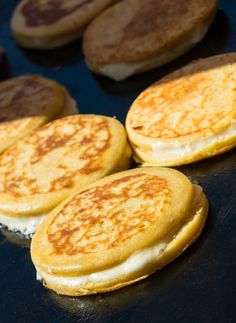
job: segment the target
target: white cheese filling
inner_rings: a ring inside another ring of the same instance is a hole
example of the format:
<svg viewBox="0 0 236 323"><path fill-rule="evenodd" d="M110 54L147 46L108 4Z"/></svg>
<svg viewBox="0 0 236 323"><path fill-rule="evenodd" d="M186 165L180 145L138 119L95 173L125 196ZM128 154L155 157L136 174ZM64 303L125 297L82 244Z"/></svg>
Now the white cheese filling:
<svg viewBox="0 0 236 323"><path fill-rule="evenodd" d="M48 214L49 213L41 213L43 214L28 216L22 216L16 217L4 215L0 214L0 224L6 226L8 230L12 231L16 231L22 233L23 235L30 236L35 233L35 232L40 224L43 220Z"/></svg>
<svg viewBox="0 0 236 323"><path fill-rule="evenodd" d="M194 155L211 146L215 143L219 143L223 142L232 137L236 136L236 122L233 122L230 126L218 133L213 134L209 136L198 138L194 140L188 142L172 141L174 142L157 141L151 145L152 147L151 156L159 161L164 161L181 158L190 156Z"/></svg>
<svg viewBox="0 0 236 323"><path fill-rule="evenodd" d="M162 53L158 54L157 57L152 58L133 63L123 63L109 64L98 67L97 70L99 74L105 75L117 81L120 81L136 73L144 71L155 68L167 63L181 55L189 50L203 38L207 32L215 16L215 14L208 22L201 25L193 32L189 38L181 43L170 48Z"/></svg>
<svg viewBox="0 0 236 323"><path fill-rule="evenodd" d="M162 253L167 249L173 239L173 232L171 233L165 241L160 242L149 247L136 252L132 255L126 260L120 264L109 269L77 277L71 276L69 277L50 274L40 271L36 266L37 274L37 280L44 280L47 282L64 286L73 287L80 286L85 284L102 282L109 281L121 276L134 273L140 270L147 265L152 263L159 258ZM194 185L194 189L193 208L199 200L202 192L201 186ZM176 229L178 233L174 236L177 240L179 234L181 237L181 232L188 229L188 225L189 227L195 219L195 213L187 224L181 227Z"/></svg>
<svg viewBox="0 0 236 323"><path fill-rule="evenodd" d="M129 257L126 261L110 269L78 277L65 277L40 272L37 268L37 279L39 280L43 279L46 281L61 285L68 286L78 286L90 283L98 282L102 282L111 280L123 275L129 274L143 267L147 264L151 262L157 257L166 249L167 243L160 243L148 248L144 249L141 251L137 252Z"/></svg>

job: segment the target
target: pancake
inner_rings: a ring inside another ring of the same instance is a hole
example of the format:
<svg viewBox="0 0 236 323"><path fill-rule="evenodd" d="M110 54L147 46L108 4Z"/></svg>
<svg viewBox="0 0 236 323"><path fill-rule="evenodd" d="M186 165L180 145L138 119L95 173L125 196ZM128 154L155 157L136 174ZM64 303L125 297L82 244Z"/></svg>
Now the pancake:
<svg viewBox="0 0 236 323"><path fill-rule="evenodd" d="M54 81L41 76L32 74L11 79L0 83L0 154L21 138L27 135L50 120L63 114L74 113L76 105L72 98L70 98L66 89Z"/></svg>
<svg viewBox="0 0 236 323"><path fill-rule="evenodd" d="M130 141L134 149L137 161L146 165L173 166L182 165L222 153L236 146L236 131L235 110L236 94L235 90L236 72L236 53L230 53L211 57L195 61L166 76L143 92L133 103L128 113L126 121L126 127Z"/></svg>
<svg viewBox="0 0 236 323"><path fill-rule="evenodd" d="M50 49L60 47L78 38L82 35L85 26L98 14L116 0L32 0L24 0L19 3L14 12L11 22L11 27L14 39L22 46L27 48L44 49Z"/></svg>
<svg viewBox="0 0 236 323"><path fill-rule="evenodd" d="M43 281L44 285L60 294L75 296L111 291L133 283L146 277L161 268L182 253L199 235L204 225L208 211L208 202L200 187L191 183L186 176L176 170L164 168L139 168L111 175L99 181L80 191L60 205L45 219L38 229L32 240L31 247L31 257L37 271L37 278Z"/></svg>
<svg viewBox="0 0 236 323"><path fill-rule="evenodd" d="M49 212L65 199L83 187L113 172L129 168L131 151L128 145L125 130L121 123L115 119L102 116L90 115L75 115L56 120L38 129L30 135L19 141L0 156L0 223L13 231L18 231L25 235L32 235L39 224Z"/></svg>
<svg viewBox="0 0 236 323"><path fill-rule="evenodd" d="M217 7L217 0L150 0L123 0L108 9L94 20L88 27L84 35L83 44L83 49L88 67L96 73L105 75L117 81L124 79L134 74L149 70L167 63L175 59L191 49L195 45L204 37L214 19Z"/></svg>

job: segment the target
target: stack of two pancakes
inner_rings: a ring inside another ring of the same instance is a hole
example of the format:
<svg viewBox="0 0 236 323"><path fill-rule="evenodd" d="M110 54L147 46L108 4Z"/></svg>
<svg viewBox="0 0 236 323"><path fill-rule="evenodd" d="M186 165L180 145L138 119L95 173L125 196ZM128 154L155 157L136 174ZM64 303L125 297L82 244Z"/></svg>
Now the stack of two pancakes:
<svg viewBox="0 0 236 323"><path fill-rule="evenodd" d="M235 103L236 59L236 53L229 53L195 61L169 74L145 90L133 103L128 113L126 121L126 127L129 138L134 151L134 158L144 166L175 166L185 164L209 157L226 151L236 146Z"/></svg>
<svg viewBox="0 0 236 323"><path fill-rule="evenodd" d="M11 27L14 38L19 44L26 48L47 49L58 48L80 37L83 33L84 29L91 20L102 11L117 0L36 0L22 0L15 9L11 22Z"/></svg>
<svg viewBox="0 0 236 323"><path fill-rule="evenodd" d="M199 235L204 225L208 208L208 204L205 196L199 186L195 186L181 173L171 169L161 168L147 168L130 170L109 176L81 190L56 208L45 220L34 235L31 246L31 256L37 271L38 278L49 288L61 294L77 296L110 291L129 285L146 277L168 263L182 253Z"/></svg>

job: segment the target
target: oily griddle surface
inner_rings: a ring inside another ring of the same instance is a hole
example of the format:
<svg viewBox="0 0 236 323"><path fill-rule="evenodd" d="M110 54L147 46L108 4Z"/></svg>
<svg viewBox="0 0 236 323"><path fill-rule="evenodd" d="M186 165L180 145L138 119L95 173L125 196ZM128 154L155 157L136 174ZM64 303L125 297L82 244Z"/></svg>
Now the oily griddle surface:
<svg viewBox="0 0 236 323"><path fill-rule="evenodd" d="M182 322L211 323L236 322L236 310L235 306L236 284L235 276L236 264L236 148L228 153L203 161L178 168L195 182L201 184L209 199L210 209L208 221L201 237L179 258L163 269L142 282L109 294L77 298L59 296L43 287L35 278L35 271L30 259L29 241L1 229L0 240L0 322L105 322ZM14 8L19 1L13 0L0 0L0 46L5 48L6 54L0 65L0 80L28 73L38 73L56 80L65 85L77 102L81 113L94 113L115 116L123 122L130 105L141 91L167 73L195 59L225 52L236 51L236 2L232 0L220 1L220 8L215 21L205 39L188 54L164 67L133 77L120 83L92 74L85 66L81 51L81 41L79 40L61 49L46 52L24 50L16 46L10 35L9 20Z"/></svg>

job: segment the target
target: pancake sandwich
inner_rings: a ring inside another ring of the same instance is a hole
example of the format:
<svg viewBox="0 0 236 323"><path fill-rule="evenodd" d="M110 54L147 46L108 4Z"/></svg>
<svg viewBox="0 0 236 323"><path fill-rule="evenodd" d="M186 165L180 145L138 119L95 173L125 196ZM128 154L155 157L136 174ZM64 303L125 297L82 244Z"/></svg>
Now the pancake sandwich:
<svg viewBox="0 0 236 323"><path fill-rule="evenodd" d="M24 0L19 3L14 12L11 22L11 27L14 38L20 45L27 48L44 49L50 49L60 47L78 38L82 35L85 26L98 14L113 2L115 0L32 0Z"/></svg>
<svg viewBox="0 0 236 323"><path fill-rule="evenodd" d="M198 237L204 226L208 211L208 202L200 186L192 184L186 176L176 170L164 168L151 167L128 170L108 176L79 191L52 211L39 227L32 240L31 247L31 257L37 271L37 278L43 281L44 285L60 294L77 296L112 291L145 278L171 261L179 255Z"/></svg>
<svg viewBox="0 0 236 323"><path fill-rule="evenodd" d="M50 120L58 117L60 113L66 114L70 113L74 114L77 110L74 100L70 98L68 93L65 88L54 81L38 75L27 75L25 76L17 77L6 81L0 82L0 154L18 140L44 124Z"/></svg>
<svg viewBox="0 0 236 323"><path fill-rule="evenodd" d="M177 58L189 50L201 40L205 35L214 19L217 8L217 0L141 0L123 0L109 8L96 18L88 27L84 35L83 44L83 49L88 67L96 73L104 75L118 81L137 73L152 69L167 63Z"/></svg>
<svg viewBox="0 0 236 323"><path fill-rule="evenodd" d="M133 103L128 113L126 121L126 127L130 141L133 147L137 161L146 165L173 166L185 164L209 157L226 151L236 146L236 94L235 90L236 78L236 53L230 53L211 57L195 61L168 75L144 91Z"/></svg>
<svg viewBox="0 0 236 323"><path fill-rule="evenodd" d="M18 231L25 235L32 235L43 218L54 208L65 199L83 187L113 172L129 168L131 152L127 142L125 130L121 123L115 119L102 116L90 115L75 115L56 120L38 129L30 135L20 140L0 156L0 223L12 231Z"/></svg>

